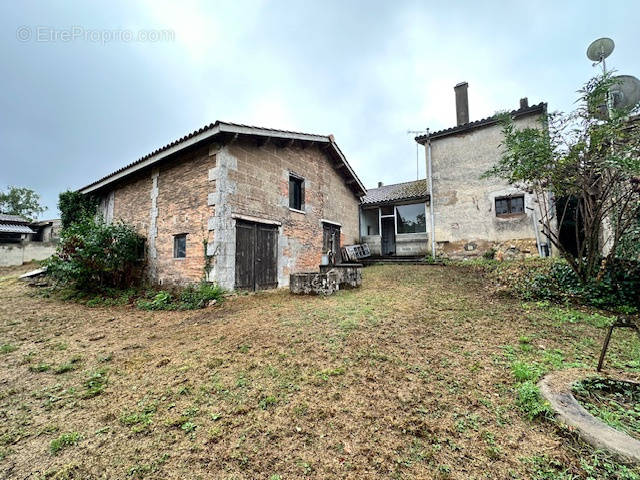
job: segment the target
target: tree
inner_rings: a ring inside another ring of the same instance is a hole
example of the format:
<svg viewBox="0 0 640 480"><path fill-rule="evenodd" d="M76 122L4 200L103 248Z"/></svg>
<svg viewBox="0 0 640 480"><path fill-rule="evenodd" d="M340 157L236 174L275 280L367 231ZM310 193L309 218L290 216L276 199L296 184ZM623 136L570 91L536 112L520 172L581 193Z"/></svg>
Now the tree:
<svg viewBox="0 0 640 480"><path fill-rule="evenodd" d="M632 115L638 112L638 105L624 109L607 108L611 88L617 81L610 72L589 80L581 90L577 109L567 114L558 113L546 115L542 120L542 128L530 128L518 129L508 114L503 115L504 152L499 161L485 176L494 176L532 192L536 197L540 211L540 221L544 234L566 260L583 284L601 280L605 272L637 227L640 213L640 120ZM562 226L570 222L575 225L575 251L559 236ZM570 199L557 208L554 199Z"/></svg>
<svg viewBox="0 0 640 480"><path fill-rule="evenodd" d="M89 216L94 216L97 210L98 200L94 197L74 191L69 190L59 194L58 208L61 213L61 218L62 228L65 229Z"/></svg>
<svg viewBox="0 0 640 480"><path fill-rule="evenodd" d="M33 190L28 188L22 187L9 186L6 192L0 192L0 213L21 216L33 221L39 214L44 212L47 208L40 204L40 196Z"/></svg>

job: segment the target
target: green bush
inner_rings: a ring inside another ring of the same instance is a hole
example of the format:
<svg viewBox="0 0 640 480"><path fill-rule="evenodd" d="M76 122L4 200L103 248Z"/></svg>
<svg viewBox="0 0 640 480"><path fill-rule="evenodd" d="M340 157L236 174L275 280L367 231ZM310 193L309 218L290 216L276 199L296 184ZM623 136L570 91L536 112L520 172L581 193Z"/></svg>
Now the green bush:
<svg viewBox="0 0 640 480"><path fill-rule="evenodd" d="M564 260L554 259L538 259L532 261L505 263L491 267L489 274L496 282L507 287L515 295L526 300L547 300L556 302L571 301L614 310L624 313L635 313L640 302L640 261L616 259L607 266L601 281L593 280L586 284L582 284L575 273Z"/></svg>
<svg viewBox="0 0 640 480"><path fill-rule="evenodd" d="M58 208L61 213L61 221L63 229L69 228L72 224L80 222L85 218L94 216L96 214L98 202L97 198L74 191L66 191L59 194Z"/></svg>
<svg viewBox="0 0 640 480"><path fill-rule="evenodd" d="M154 292L147 294L147 298L140 299L137 303L138 308L145 310L191 310L206 307L211 300L220 301L223 299L224 290L217 285L203 282L196 286L189 286L184 289L175 295L165 291Z"/></svg>
<svg viewBox="0 0 640 480"><path fill-rule="evenodd" d="M87 216L63 229L57 253L45 262L49 275L58 280L71 285L78 290L88 292L102 291L109 288L124 289L139 282L141 278L144 265L143 259L144 240L132 227L121 222L109 224L95 217Z"/></svg>

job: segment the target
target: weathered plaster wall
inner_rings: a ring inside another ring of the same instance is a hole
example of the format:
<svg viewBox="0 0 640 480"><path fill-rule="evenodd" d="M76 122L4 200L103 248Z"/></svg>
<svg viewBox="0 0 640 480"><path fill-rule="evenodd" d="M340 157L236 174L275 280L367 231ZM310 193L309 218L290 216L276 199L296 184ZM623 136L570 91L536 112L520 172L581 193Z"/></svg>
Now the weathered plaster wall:
<svg viewBox="0 0 640 480"><path fill-rule="evenodd" d="M46 259L55 253L57 245L55 242L24 242L22 243L16 243L0 244L0 266L18 266L31 261L38 261Z"/></svg>
<svg viewBox="0 0 640 480"><path fill-rule="evenodd" d="M323 220L341 224L341 245L358 243L359 213L359 200L346 185L344 180L336 171L326 153L317 146L305 148L296 145L283 147L268 143L259 147L252 143L239 141L224 148L228 156L225 181L228 189L225 199L229 210L226 216L245 215L280 222L278 244L278 282L280 287L289 285L289 274L304 271L317 270L322 254ZM305 186L304 212L289 210L289 177L290 171L304 178ZM232 217L230 222L224 224L229 235L229 252L235 240L234 222Z"/></svg>
<svg viewBox="0 0 640 480"><path fill-rule="evenodd" d="M532 208L539 212L534 196L525 193L525 213L514 218L500 218L495 215L495 198L523 192L498 179L480 179L481 175L500 159L502 135L500 125L493 125L466 133L432 140L432 153L435 224L435 239L441 253L450 256L476 256L491 248L513 251L517 250L526 255L537 255L537 251ZM533 115L516 120L516 126L521 127L539 127L538 117Z"/></svg>

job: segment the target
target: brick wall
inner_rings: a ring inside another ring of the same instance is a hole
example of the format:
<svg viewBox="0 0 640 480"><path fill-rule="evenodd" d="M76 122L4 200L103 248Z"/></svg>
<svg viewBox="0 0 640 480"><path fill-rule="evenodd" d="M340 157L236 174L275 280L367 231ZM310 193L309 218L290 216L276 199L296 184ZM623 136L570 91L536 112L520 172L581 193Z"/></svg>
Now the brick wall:
<svg viewBox="0 0 640 480"><path fill-rule="evenodd" d="M167 167L159 169L157 203L157 235L156 239L158 280L163 283L176 284L192 283L202 280L204 275L205 255L203 241L211 239L208 229L208 220L214 210L207 204L207 198L211 188L211 183L208 179L208 170L215 166L215 156L208 156L208 148L203 148L191 154L182 156L180 160ZM180 259L174 258L174 235L186 233L186 258Z"/></svg>
<svg viewBox="0 0 640 480"><path fill-rule="evenodd" d="M203 148L193 152L183 154L174 160L151 171L147 170L123 182L113 190L114 201L113 214L114 221L120 219L135 227L140 234L146 237L148 246L155 246L155 256L152 248L148 248L148 273L152 280L162 284L181 284L197 282L203 278L203 269L205 264L203 240L211 238L207 223L212 211L207 202L207 196L211 188L211 183L208 179L208 169L215 166L215 157L208 156L209 148ZM187 257L183 259L173 258L173 247L174 235L183 233L187 234ZM157 214L155 220L156 230L152 229L152 195L154 174L157 174L157 192L155 203Z"/></svg>

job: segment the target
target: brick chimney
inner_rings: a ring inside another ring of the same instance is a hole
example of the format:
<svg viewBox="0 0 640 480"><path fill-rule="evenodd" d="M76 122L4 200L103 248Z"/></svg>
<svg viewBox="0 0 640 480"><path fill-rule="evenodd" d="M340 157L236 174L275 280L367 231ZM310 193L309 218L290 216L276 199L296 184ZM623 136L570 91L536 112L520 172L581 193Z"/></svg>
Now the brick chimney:
<svg viewBox="0 0 640 480"><path fill-rule="evenodd" d="M380 182L379 180L378 184L378 188L382 187L383 186L383 182Z"/></svg>
<svg viewBox="0 0 640 480"><path fill-rule="evenodd" d="M528 100L528 98L526 97L520 99L520 109L525 109L529 107Z"/></svg>
<svg viewBox="0 0 640 480"><path fill-rule="evenodd" d="M469 122L469 116L468 93L468 82L461 82L454 87L456 104L456 109L457 125L461 125Z"/></svg>

